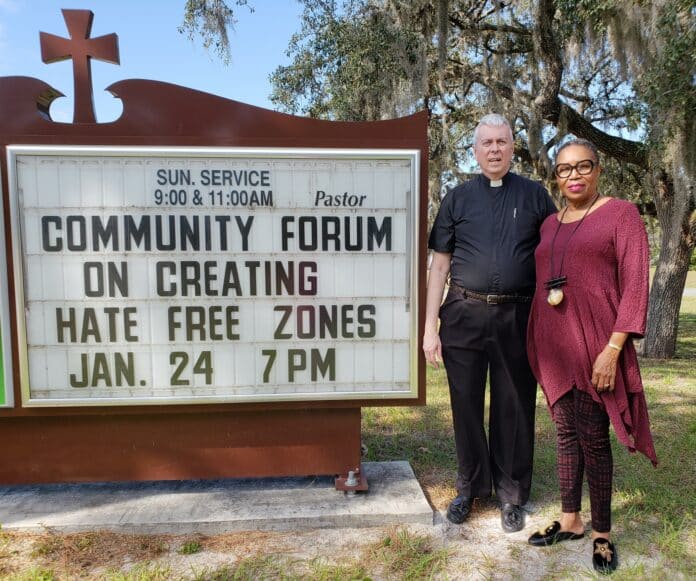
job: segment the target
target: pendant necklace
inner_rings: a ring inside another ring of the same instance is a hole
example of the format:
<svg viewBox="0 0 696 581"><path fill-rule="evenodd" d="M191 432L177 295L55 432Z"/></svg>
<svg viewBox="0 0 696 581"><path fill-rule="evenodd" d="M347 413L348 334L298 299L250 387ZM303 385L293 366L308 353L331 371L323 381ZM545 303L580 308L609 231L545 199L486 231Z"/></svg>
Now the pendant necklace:
<svg viewBox="0 0 696 581"><path fill-rule="evenodd" d="M554 263L554 248L556 239L568 208L568 206L565 207L559 221L551 243L550 260L550 270L551 278L545 282L545 289L549 291L547 298L547 302L554 307L560 304L564 298L564 294L562 288L567 282L567 276L563 275L563 264L565 256L570 240L578 229L599 197L599 193L597 193L581 218L569 236L561 255L560 265L558 271L558 275L554 275L555 270Z"/></svg>

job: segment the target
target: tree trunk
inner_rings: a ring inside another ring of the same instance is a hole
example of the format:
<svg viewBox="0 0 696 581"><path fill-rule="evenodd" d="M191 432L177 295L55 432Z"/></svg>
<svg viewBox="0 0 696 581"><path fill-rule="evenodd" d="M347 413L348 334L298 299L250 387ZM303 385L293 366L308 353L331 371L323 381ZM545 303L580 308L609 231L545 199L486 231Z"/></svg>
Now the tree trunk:
<svg viewBox="0 0 696 581"><path fill-rule="evenodd" d="M675 354L681 302L693 246L693 225L691 221L692 205L689 192L678 188L676 192L674 186L663 174L659 180L658 193L655 198L658 217L662 231L660 250L650 293L646 334L643 344L643 356L650 358L671 358Z"/></svg>

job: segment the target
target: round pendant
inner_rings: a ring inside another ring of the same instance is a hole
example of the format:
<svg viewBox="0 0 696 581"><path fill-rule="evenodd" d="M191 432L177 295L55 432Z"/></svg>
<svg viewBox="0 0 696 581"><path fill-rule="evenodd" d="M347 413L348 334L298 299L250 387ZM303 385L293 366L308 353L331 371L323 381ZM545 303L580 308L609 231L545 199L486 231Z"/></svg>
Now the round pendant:
<svg viewBox="0 0 696 581"><path fill-rule="evenodd" d="M564 296L562 289L558 288L550 289L547 299L547 302L552 306L556 306L560 304L563 300Z"/></svg>

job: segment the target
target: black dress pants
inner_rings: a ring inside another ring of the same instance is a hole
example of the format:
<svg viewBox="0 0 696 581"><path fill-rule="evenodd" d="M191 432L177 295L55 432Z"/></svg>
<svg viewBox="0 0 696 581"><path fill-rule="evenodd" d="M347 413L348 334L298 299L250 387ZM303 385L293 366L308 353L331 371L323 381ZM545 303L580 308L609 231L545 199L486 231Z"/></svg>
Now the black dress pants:
<svg viewBox="0 0 696 581"><path fill-rule="evenodd" d="M522 505L529 499L532 475L536 381L530 369L526 352L526 328L531 305L527 303L508 303L493 305L462 296L456 289L451 288L440 310L440 335L450 391L458 464L457 490L459 494L480 498L490 496L493 485L499 501ZM488 442L484 424L484 408L486 377L490 370L490 409Z"/></svg>

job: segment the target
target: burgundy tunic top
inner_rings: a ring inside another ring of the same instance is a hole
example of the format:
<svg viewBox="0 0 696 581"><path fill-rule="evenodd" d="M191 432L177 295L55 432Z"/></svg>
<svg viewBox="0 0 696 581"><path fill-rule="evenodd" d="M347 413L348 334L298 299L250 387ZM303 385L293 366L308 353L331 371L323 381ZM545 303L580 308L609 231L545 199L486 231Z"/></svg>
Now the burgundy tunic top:
<svg viewBox="0 0 696 581"><path fill-rule="evenodd" d="M541 240L535 252L537 286L532 305L528 330L528 354L531 367L545 394L552 413L555 402L575 386L603 404L619 440L632 451L639 450L656 465L657 461L650 430L648 413L635 349L630 337L642 337L645 331L648 295L649 252L645 228L635 205L622 200L612 199L588 214L573 235L578 222L561 224L553 246L554 270L551 274L550 259L553 239L559 224L556 214L547 218L541 226ZM630 334L619 357L614 391L598 393L591 383L592 369L595 359L608 343L612 332L625 332ZM558 275L565 248L562 273L567 276L563 301L555 307L548 304L544 282Z"/></svg>

